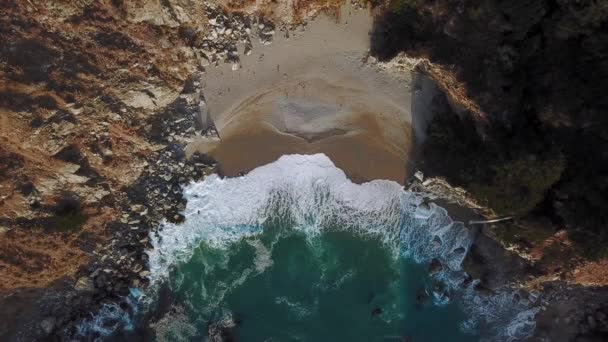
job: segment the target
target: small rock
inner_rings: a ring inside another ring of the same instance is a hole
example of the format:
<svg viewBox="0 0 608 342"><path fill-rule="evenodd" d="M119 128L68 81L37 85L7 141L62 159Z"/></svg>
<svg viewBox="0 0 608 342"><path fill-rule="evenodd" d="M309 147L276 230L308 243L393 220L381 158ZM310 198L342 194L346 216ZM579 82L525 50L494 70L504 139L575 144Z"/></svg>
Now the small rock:
<svg viewBox="0 0 608 342"><path fill-rule="evenodd" d="M416 296L416 306L418 309L423 308L421 307L427 303L430 298L430 296L428 292L425 288L421 288L417 291Z"/></svg>
<svg viewBox="0 0 608 342"><path fill-rule="evenodd" d="M101 269L97 268L99 269L97 269L89 276L92 278L94 278L98 276L101 271Z"/></svg>
<svg viewBox="0 0 608 342"><path fill-rule="evenodd" d="M142 212L144 210L144 206L140 204L134 204L136 205L131 205L131 210L138 213Z"/></svg>
<svg viewBox="0 0 608 342"><path fill-rule="evenodd" d="M49 317L45 319L44 319L40 324L41 329L45 332L44 333L48 335L49 334L53 331L55 326L56 320L54 317Z"/></svg>
<svg viewBox="0 0 608 342"><path fill-rule="evenodd" d="M466 251L467 250L463 247L459 247L455 249L454 248L453 253L454 253L458 255L463 255Z"/></svg>
<svg viewBox="0 0 608 342"><path fill-rule="evenodd" d="M429 266L429 274L433 275L439 272L443 269L443 267L440 261L436 259L432 259L432 260Z"/></svg>
<svg viewBox="0 0 608 342"><path fill-rule="evenodd" d="M438 236L434 236L434 237L431 243L433 248L437 248L441 246L442 244L441 238Z"/></svg>
<svg viewBox="0 0 608 342"><path fill-rule="evenodd" d="M87 277L80 277L77 281L74 287L76 290L81 291L93 291L94 289L94 285L91 279Z"/></svg>

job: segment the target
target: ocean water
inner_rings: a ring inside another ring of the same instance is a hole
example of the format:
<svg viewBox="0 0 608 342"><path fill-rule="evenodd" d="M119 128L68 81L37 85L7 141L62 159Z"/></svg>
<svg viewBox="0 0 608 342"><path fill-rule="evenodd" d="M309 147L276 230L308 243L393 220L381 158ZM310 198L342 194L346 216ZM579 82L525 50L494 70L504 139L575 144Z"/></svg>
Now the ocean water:
<svg viewBox="0 0 608 342"><path fill-rule="evenodd" d="M142 295L138 292L136 310L124 311L108 310L115 321L128 323L112 325L112 329L132 329L134 325L151 325L157 341L217 341L220 335L227 341L513 341L527 337L534 329L534 317L537 311L519 298L512 289L505 289L490 295L482 295L473 290L476 282L462 270L461 265L471 244L470 232L462 223L453 222L445 210L432 204L426 204L420 196L406 191L396 182L378 180L363 184L353 184L324 154L284 156L241 177L223 179L214 175L183 189L188 202L185 212L185 222L178 225L166 224L150 236L154 248L149 252L151 285ZM174 300L166 316L153 322L138 322L137 318L125 319L131 312L144 313L157 307L158 291L167 288ZM83 324L83 331L99 331L98 325L105 323L102 315ZM430 263L442 265L429 275Z"/></svg>
<svg viewBox="0 0 608 342"><path fill-rule="evenodd" d="M461 324L467 317L455 303L437 305L431 296L441 285L427 275L427 268L406 258L397 258L375 237L358 236L347 230L326 228L323 232L312 237L293 228L293 223L277 220L265 225L261 235L240 240L225 248L217 248L203 242L194 252L189 260L180 264L170 275L170 284L194 329L189 329L181 338L194 340L209 334L211 324L222 324L232 327L231 336L240 341L473 341L478 339L475 333L462 331ZM178 334L165 336L167 340L178 339Z"/></svg>

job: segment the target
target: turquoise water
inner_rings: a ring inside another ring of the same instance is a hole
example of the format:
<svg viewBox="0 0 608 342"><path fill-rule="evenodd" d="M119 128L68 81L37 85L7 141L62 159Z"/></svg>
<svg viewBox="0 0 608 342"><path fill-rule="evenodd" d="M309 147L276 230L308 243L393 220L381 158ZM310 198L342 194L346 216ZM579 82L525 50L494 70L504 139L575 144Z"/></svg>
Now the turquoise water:
<svg viewBox="0 0 608 342"><path fill-rule="evenodd" d="M115 340L124 333L124 341L133 339L165 341L519 341L530 336L535 328L534 318L539 309L508 286L491 294L476 292L475 283L461 267L472 241L470 231L461 223L453 222L445 209L426 203L422 195L406 191L398 183L382 180L355 185L325 155L286 155L241 177L223 178L213 175L183 188L187 202L182 224L166 224L150 234L152 249L148 251L151 285L118 303L110 303L78 325L79 337ZM441 269L431 276L427 272L432 261L440 261Z"/></svg>
<svg viewBox="0 0 608 342"><path fill-rule="evenodd" d="M508 289L488 295L479 294L461 266L472 240L469 231L462 223L454 222L443 208L425 202L422 196L406 191L398 183L382 180L355 185L324 155L291 155L255 169L243 177L223 178L213 175L185 187L184 195L188 201L183 224L166 224L149 237L154 248L148 252L151 284L142 302L158 303L156 290L168 285L177 301L162 309L169 312L151 325L158 341L219 341L218 334L228 341L474 341L482 339L493 341L518 341L533 332L535 310ZM431 277L427 271L432 260L440 261L442 268ZM99 326L96 320L88 326Z"/></svg>
<svg viewBox="0 0 608 342"><path fill-rule="evenodd" d="M455 304L438 305L421 294L430 293L438 286L427 274L427 267L402 257L396 257L378 239L354 235L347 230L327 229L322 233L311 236L291 228L289 223L265 224L262 235L244 238L223 248L212 247L203 241L189 260L178 265L170 275L170 285L175 292L179 303L184 307L190 324L185 331L177 331L165 336L168 340L182 338L193 341L208 336L210 324L221 324L233 326L230 333L237 341L474 341L479 338L471 333L463 333L459 326L466 317Z"/></svg>

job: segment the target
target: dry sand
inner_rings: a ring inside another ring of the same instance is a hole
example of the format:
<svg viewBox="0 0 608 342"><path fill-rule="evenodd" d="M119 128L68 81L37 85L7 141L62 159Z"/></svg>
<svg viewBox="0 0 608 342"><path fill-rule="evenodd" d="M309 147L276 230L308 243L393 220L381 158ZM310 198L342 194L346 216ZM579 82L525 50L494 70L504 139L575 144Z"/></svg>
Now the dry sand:
<svg viewBox="0 0 608 342"><path fill-rule="evenodd" d="M208 111L205 116L213 120L221 138L220 142L201 137L188 146L187 153L200 152L210 154L219 162L222 172L230 177L278 159L282 154L301 154L324 153L354 181L360 182L376 179L388 179L403 183L406 177L408 160L412 147L410 72L387 72L365 63L369 45L369 31L373 22L367 10L356 10L345 5L338 20L321 15L309 23L305 31L290 32L287 39L285 32L278 31L271 46L255 45L251 56L242 56L240 69L232 71L229 64L208 68L203 87Z"/></svg>

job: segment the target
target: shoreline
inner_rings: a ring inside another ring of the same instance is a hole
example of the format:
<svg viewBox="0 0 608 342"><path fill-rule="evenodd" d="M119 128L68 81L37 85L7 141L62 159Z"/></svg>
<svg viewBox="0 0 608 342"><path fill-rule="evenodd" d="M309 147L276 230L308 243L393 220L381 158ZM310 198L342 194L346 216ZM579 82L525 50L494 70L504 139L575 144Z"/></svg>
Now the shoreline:
<svg viewBox="0 0 608 342"><path fill-rule="evenodd" d="M343 13L338 24L319 15L321 31L312 20L306 30L281 27L253 15L232 21L221 8L199 9L201 21L180 21L183 17L167 18L160 12L155 22L133 20L117 31L109 26L92 24L97 33L76 37L95 49L80 55L79 47L50 35L39 35L48 28L36 21L40 19L49 27L72 33L91 23L89 14L98 12L112 23L123 19L115 8L95 3L85 9L76 9L74 16L57 19L61 24L19 4L7 5L20 27L15 31L16 51L26 51L40 57L44 63L32 63L31 59L7 62L15 70L25 70L28 85L2 94L10 115L2 116L1 134L8 147L0 146L0 160L8 162L8 178L2 179L11 195L1 197L9 215L0 222L0 239L6 239L10 257L17 255L15 267L23 272L49 270L38 265L46 256L19 249L26 240L11 241L11 231L33 235L28 238L52 246L48 233L59 240L75 238L73 248L87 257L87 261L71 258L78 270L71 270L44 287L11 288L0 296L0 305L13 305L17 313L5 312L0 337L67 339L82 320L106 303L119 303L131 287L146 287L149 273L146 250L150 248L149 236L159 229L161 221L182 222L185 205L181 187L191 181L196 181L213 172L235 177L289 153L326 153L356 184L377 178L394 180L401 184L417 169L421 140L433 114L428 112L437 87L419 81L411 64L386 66L367 54L369 22L362 26ZM479 250L471 255L474 264L471 272L485 282L482 292L503 284L536 290L543 309L537 319L545 332L555 328L573 336L591 331L602 322L608 307L598 308L608 296L601 287L577 285L555 273L540 277L538 270L494 236L495 229L480 229ZM83 230L63 231L48 223L64 190L74 191L83 201L76 208L91 217ZM446 204L453 198L440 196L432 201L445 204L454 220L466 220L478 210L466 204ZM222 44L232 44L246 36L254 42L249 46L238 46L238 57L226 46L193 47L202 41L220 39ZM310 120L302 119L311 111L325 114ZM127 40L106 39L106 30ZM52 65L53 73L37 69L37 65ZM91 65L74 65L73 60L90 60ZM239 35L225 34L224 22ZM18 81L23 76L8 71L7 75ZM330 99L338 95L345 100L338 105ZM149 32L155 32L154 44L149 42ZM33 19L22 19L23 13L31 13ZM98 74L119 76L98 79ZM353 39L341 39L345 31ZM109 55L118 60L106 64ZM340 24L341 30L326 30ZM89 57L101 56L102 63ZM302 84L315 91L303 91ZM222 139L213 135L214 127ZM209 156L221 162L219 167Z"/></svg>
<svg viewBox="0 0 608 342"><path fill-rule="evenodd" d="M338 19L320 15L308 22L305 31L277 34L272 45L254 44L251 55L243 55L238 64L220 66L208 72L202 87L206 100L203 121L212 121L221 139L199 138L187 146L187 154L191 155L197 152L209 154L217 161L224 176L235 176L275 160L285 154L306 154L325 153L355 181L362 182L374 179L389 179L403 184L407 176L408 156L412 153L413 143L411 86L412 76L409 71L389 73L367 62L369 46L368 31L372 29L371 16L366 10L357 10L344 5ZM228 70L236 65L236 70Z"/></svg>

